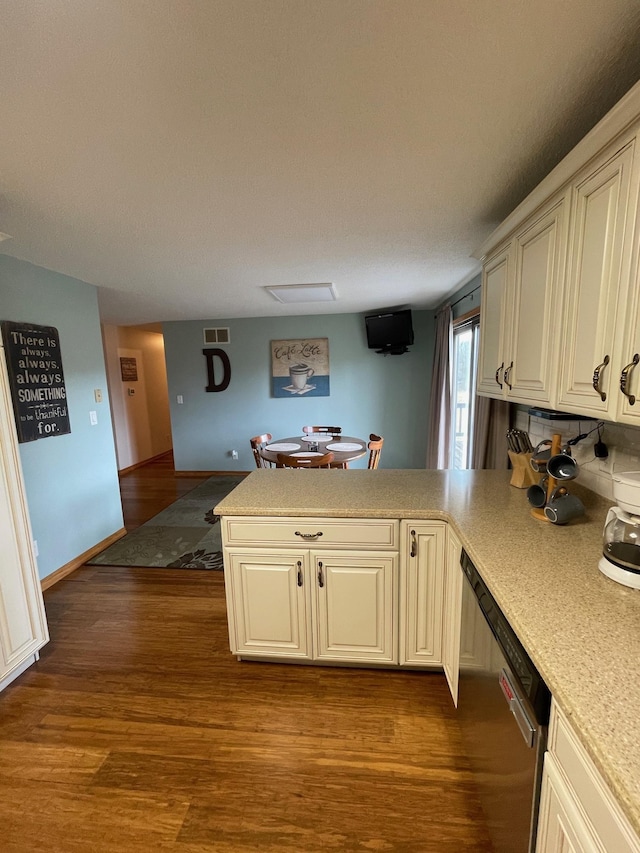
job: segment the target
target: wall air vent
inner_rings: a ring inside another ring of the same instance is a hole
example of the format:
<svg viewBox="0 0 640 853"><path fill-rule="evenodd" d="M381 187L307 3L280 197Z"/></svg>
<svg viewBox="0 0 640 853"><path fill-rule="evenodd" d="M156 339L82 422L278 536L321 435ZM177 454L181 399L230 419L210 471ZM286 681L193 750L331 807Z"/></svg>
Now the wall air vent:
<svg viewBox="0 0 640 853"><path fill-rule="evenodd" d="M204 343L208 345L213 345L226 344L230 343L230 330L227 326L226 328L203 328Z"/></svg>

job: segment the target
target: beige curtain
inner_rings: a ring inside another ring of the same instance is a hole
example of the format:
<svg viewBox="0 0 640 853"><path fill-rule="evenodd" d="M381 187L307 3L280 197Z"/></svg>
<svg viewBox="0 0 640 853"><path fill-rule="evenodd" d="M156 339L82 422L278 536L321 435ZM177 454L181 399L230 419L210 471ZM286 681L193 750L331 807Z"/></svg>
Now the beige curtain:
<svg viewBox="0 0 640 853"><path fill-rule="evenodd" d="M451 357L453 345L453 318L451 304L446 304L436 315L436 325L435 344L428 423L428 435L426 468L444 469L448 467L449 453L449 442L451 419Z"/></svg>
<svg viewBox="0 0 640 853"><path fill-rule="evenodd" d="M506 433L510 425L510 404L505 401L477 396L475 411L471 468L476 469L506 469L510 466L507 451Z"/></svg>

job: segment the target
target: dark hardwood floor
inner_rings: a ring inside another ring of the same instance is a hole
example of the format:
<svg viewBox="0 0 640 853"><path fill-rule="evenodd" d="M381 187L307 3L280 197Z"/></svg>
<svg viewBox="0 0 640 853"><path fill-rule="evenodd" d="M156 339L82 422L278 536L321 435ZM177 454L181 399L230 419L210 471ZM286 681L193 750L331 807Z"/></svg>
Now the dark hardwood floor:
<svg viewBox="0 0 640 853"><path fill-rule="evenodd" d="M177 476L174 472L173 454L169 452L136 469L120 476L120 489L126 530L130 531L141 525L208 478L207 476Z"/></svg>
<svg viewBox="0 0 640 853"><path fill-rule="evenodd" d="M59 853L258 853L315 853L335 851L398 853L453 853L490 850L444 677L440 674L236 662L228 650L223 573L206 571L83 567L44 593L51 635L39 661L0 695L0 849L5 853L52 851ZM123 478L123 497L129 524L156 512L182 492L169 467L156 463Z"/></svg>

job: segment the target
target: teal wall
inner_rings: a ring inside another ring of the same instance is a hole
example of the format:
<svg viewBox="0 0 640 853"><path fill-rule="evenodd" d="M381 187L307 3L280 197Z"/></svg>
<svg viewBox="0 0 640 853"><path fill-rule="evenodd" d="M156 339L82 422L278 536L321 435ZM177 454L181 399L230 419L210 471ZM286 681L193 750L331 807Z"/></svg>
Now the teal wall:
<svg viewBox="0 0 640 853"><path fill-rule="evenodd" d="M341 425L346 434L367 438L372 431L385 437L380 468L424 468L426 455L427 414L433 355L433 312L413 311L415 343L405 355L384 357L367 348L363 314L170 322L163 325L167 366L175 465L177 470L250 470L255 466L248 440L254 435L269 432L276 438L296 435L305 424ZM270 340L325 336L329 339L330 397L272 398L270 383ZM222 392L206 392L207 376L202 329L219 326L230 327L230 344L223 346L230 358L232 373L230 387ZM230 450L239 450L239 461L231 460ZM365 458L353 463L353 467L367 467ZM184 397L184 404L177 405L176 396Z"/></svg>
<svg viewBox="0 0 640 853"><path fill-rule="evenodd" d="M96 288L85 283L0 254L0 319L52 326L58 329L72 433L19 444L32 530L39 547L38 566L42 579L123 527L123 522L104 363ZM94 390L98 388L103 391L103 403L95 403ZM90 426L89 411L97 411L98 425Z"/></svg>

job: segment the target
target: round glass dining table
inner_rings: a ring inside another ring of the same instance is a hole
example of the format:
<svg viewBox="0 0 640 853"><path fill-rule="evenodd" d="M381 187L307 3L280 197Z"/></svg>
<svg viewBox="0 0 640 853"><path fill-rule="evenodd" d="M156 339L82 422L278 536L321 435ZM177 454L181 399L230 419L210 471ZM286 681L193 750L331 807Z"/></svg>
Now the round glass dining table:
<svg viewBox="0 0 640 853"><path fill-rule="evenodd" d="M277 461L278 454L282 453L307 456L311 453L316 453L321 456L330 451L334 454L334 465L339 465L353 461L367 454L367 442L360 438L348 436L328 436L324 434L311 434L304 436L297 436L275 440L266 445L259 450L260 456L275 465ZM317 450L313 444L317 443Z"/></svg>

